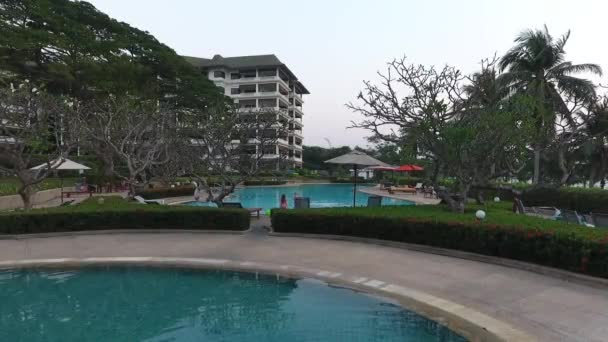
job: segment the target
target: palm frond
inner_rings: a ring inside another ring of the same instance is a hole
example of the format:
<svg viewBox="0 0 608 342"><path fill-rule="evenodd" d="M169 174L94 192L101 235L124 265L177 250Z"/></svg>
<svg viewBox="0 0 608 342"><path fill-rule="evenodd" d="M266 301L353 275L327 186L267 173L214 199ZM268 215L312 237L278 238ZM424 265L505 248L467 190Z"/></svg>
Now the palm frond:
<svg viewBox="0 0 608 342"><path fill-rule="evenodd" d="M556 84L558 88L567 94L575 97L582 100L587 101L592 101L596 94L595 85L589 80L565 75L561 75L558 77L556 77Z"/></svg>
<svg viewBox="0 0 608 342"><path fill-rule="evenodd" d="M549 73L557 77L563 75L568 75L576 73L583 73L588 72L602 77L603 72L601 67L597 64L587 63L573 65L571 62L564 62L552 68Z"/></svg>

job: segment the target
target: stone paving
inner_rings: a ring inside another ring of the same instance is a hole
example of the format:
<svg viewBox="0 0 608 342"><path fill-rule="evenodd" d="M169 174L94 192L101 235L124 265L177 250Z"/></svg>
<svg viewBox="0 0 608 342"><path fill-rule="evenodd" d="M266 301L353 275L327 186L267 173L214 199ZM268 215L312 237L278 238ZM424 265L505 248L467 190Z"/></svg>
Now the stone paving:
<svg viewBox="0 0 608 342"><path fill-rule="evenodd" d="M182 257L220 259L289 265L327 270L331 272L341 272L391 283L457 303L507 323L541 340L548 341L608 341L608 288L583 285L508 267L384 246L342 241L270 236L265 234L266 220L254 222L252 231L242 235L193 233L174 233L81 235L13 240L0 240L0 261L52 258L121 257Z"/></svg>

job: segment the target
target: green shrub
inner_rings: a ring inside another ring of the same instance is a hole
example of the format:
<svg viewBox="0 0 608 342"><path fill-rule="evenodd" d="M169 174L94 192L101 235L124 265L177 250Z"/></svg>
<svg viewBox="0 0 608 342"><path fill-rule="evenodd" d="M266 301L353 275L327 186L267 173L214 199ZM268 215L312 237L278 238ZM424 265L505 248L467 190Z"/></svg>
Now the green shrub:
<svg viewBox="0 0 608 342"><path fill-rule="evenodd" d="M272 185L283 185L287 183L286 181L274 180L248 180L250 181L245 181L243 184L246 186L253 186Z"/></svg>
<svg viewBox="0 0 608 342"><path fill-rule="evenodd" d="M576 188L571 187L555 188L540 187L530 189L523 192L522 197L523 203L527 206L553 206L562 209L569 209L584 213L594 212L599 213L608 213L608 191L602 189Z"/></svg>
<svg viewBox="0 0 608 342"><path fill-rule="evenodd" d="M173 188L165 188L167 187L159 188L150 188L139 190L136 194L146 199L154 199L175 197L188 196L192 196L194 192L194 186L190 184L187 185L177 186Z"/></svg>
<svg viewBox="0 0 608 342"><path fill-rule="evenodd" d="M489 211L489 216L496 216L493 222L477 223L472 212L468 212L463 215L446 213L442 209L417 206L413 208L384 208L280 210L274 209L271 216L273 229L278 232L341 235L427 245L525 261L601 277L608 278L608 232L559 222L509 214ZM512 220L500 218L512 217Z"/></svg>
<svg viewBox="0 0 608 342"><path fill-rule="evenodd" d="M19 211L0 214L0 234L16 234L103 230L120 229L182 229L205 230L245 230L249 228L250 215L248 211L240 209L224 209L182 206L146 205L129 203L119 198L106 197L104 204L97 204L97 198L93 198L80 205L48 209L40 209L28 211Z"/></svg>

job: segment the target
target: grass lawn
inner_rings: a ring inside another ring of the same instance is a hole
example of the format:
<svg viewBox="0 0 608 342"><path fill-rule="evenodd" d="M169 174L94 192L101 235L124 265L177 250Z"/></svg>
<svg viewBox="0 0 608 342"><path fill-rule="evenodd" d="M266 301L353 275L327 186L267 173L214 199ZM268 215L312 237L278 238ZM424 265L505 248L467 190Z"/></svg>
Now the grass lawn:
<svg viewBox="0 0 608 342"><path fill-rule="evenodd" d="M15 195L19 186L19 181L15 178L0 178L0 196ZM36 186L36 190L39 191L51 189L60 187L61 182L61 178L47 178L37 185ZM63 181L64 187L73 186L77 182L81 181L83 178L64 178Z"/></svg>

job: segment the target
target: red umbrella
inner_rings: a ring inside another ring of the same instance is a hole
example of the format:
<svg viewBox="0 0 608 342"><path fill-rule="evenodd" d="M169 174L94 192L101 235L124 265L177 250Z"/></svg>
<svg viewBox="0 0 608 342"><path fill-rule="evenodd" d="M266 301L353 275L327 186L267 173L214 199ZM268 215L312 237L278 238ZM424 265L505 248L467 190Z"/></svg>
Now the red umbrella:
<svg viewBox="0 0 608 342"><path fill-rule="evenodd" d="M401 172L420 171L424 170L424 168L420 166L411 164L404 164L406 165L402 165L395 169L395 171Z"/></svg>

